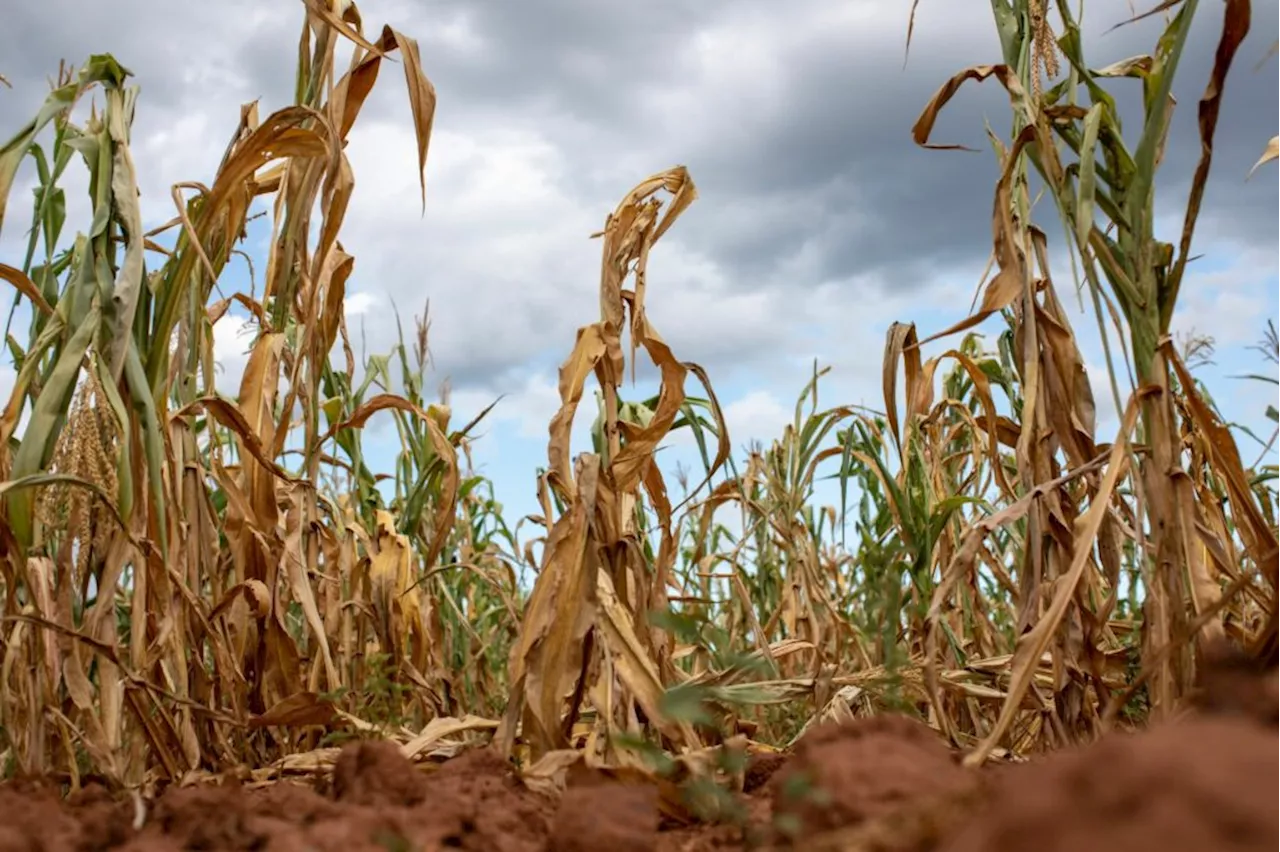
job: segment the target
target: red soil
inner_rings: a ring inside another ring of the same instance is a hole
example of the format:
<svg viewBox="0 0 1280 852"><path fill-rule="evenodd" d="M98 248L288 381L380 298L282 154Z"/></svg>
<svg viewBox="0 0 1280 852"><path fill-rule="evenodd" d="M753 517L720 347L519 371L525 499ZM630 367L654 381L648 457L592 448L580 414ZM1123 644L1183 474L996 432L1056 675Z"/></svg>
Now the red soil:
<svg viewBox="0 0 1280 852"><path fill-rule="evenodd" d="M594 852L601 849L610 852L654 852L657 843L659 826L658 792L656 786L617 782L605 782L586 786L570 787L563 794L554 819L552 832L546 847L549 852Z"/></svg>
<svg viewBox="0 0 1280 852"><path fill-rule="evenodd" d="M1233 850L1275 849L1280 839L1278 721L1280 700L1275 659L1250 658L1225 644L1206 649L1191 717L1137 734L1113 734L1087 747L1061 752L1000 775L988 798L991 802L937 850L950 852L1088 849Z"/></svg>
<svg viewBox="0 0 1280 852"><path fill-rule="evenodd" d="M1005 776L997 791L998 806L986 810L939 848L945 852L975 852L994 848L1016 852L1094 849L1171 851L1275 849L1279 838L1277 732L1243 721L1210 717L1170 725L1143 734L1109 736L1087 749L1057 754Z"/></svg>
<svg viewBox="0 0 1280 852"><path fill-rule="evenodd" d="M329 797L300 785L281 784L251 793L231 787L200 787L171 790L160 798L152 819L125 847L140 852L187 849L264 850L384 850L457 849L502 852L541 852L547 829L547 804L508 776L505 763L490 751L469 752L428 775L416 770L391 743L366 742L345 749L335 767Z"/></svg>
<svg viewBox="0 0 1280 852"><path fill-rule="evenodd" d="M249 791L236 785L172 788L146 807L92 786L64 801L53 787L18 781L0 785L0 852L12 850L228 850L234 852L292 852L296 850L491 850L495 852L692 852L739 849L879 850L905 852L969 852L973 850L1258 850L1277 847L1278 750L1275 670L1260 674L1224 659L1202 679L1202 692L1192 717L1139 734L1114 734L1086 747L994 771L968 771L925 725L904 718L881 717L817 728L802 739L791 757L754 754L746 767L740 824L678 826L662 819L657 787L584 774L574 775L558 803L521 785L500 757L487 749L468 752L439 766L415 767L390 743L360 743L343 750L330 780L314 788L287 782Z"/></svg>
<svg viewBox="0 0 1280 852"><path fill-rule="evenodd" d="M1280 723L1280 690L1278 684L1277 659L1273 656L1249 656L1234 646L1224 641L1207 647L1203 650L1196 692L1192 697L1192 705L1203 714L1237 717L1257 720L1273 729Z"/></svg>
<svg viewBox="0 0 1280 852"><path fill-rule="evenodd" d="M844 725L826 725L803 736L790 763L773 777L774 821L777 832L798 842L840 828L852 827L893 814L910 803L965 789L977 780L976 773L966 772L936 734L924 724L902 716L880 716Z"/></svg>

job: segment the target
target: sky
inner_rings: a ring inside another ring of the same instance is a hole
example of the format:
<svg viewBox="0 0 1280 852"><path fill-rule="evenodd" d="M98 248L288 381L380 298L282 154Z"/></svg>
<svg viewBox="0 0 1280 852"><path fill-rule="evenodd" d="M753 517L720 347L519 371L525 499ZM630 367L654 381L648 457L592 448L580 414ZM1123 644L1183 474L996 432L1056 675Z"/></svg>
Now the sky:
<svg viewBox="0 0 1280 852"><path fill-rule="evenodd" d="M580 326L596 320L600 241L589 239L626 191L649 175L679 164L687 166L701 196L654 249L646 302L650 319L678 357L704 366L726 413L735 450L778 435L815 363L832 369L821 385L820 405L858 404L882 409L881 360L886 330L893 321L915 322L922 338L965 316L987 263L996 162L987 145L985 123L1007 140L1010 111L997 83L967 84L938 121L933 140L966 144L977 153L924 150L911 142L911 126L935 90L957 70L1001 59L988 4L973 0L920 3L909 58L903 63L909 0L693 2L382 0L359 5L369 34L387 23L417 39L438 99L422 210L408 104L399 66L386 65L346 148L357 183L342 242L356 259L346 305L353 343L384 353L395 338L395 307L411 335L412 317L430 300L432 384L448 380L456 424L503 397L479 431L473 458L513 517L535 510L535 468L545 463L547 424L557 408L556 374ZM301 2L124 0L109 4L47 0L8 9L0 40L0 136L7 137L36 111L61 58L78 67L92 53L111 52L142 87L132 138L147 225L172 217L171 184L191 180L210 183L243 103L260 98L263 117L290 102ZM1199 370L1227 416L1269 435L1264 408L1276 402L1275 386L1230 378L1246 372L1276 373L1252 348L1278 313L1276 164L1245 177L1277 129L1276 7L1261 2L1225 89L1211 178L1173 330L1214 337L1214 363ZM1158 192L1159 229L1174 241L1199 151L1195 109L1212 63L1223 5L1203 2L1174 91L1178 99ZM1055 281L1075 326L1099 402L1098 440L1110 441L1117 425L1094 317L1076 296L1056 215L1046 202L1036 212L1055 259ZM1086 4L1084 22L1087 57L1095 68L1151 49L1160 17L1106 33L1129 13L1127 4ZM215 326L222 390L234 391L249 343L243 314L232 312ZM26 168L14 188L0 259L18 266L25 239L20 214L34 180ZM371 420L365 447L387 472L398 441L386 415ZM69 229L88 225L85 178L69 177ZM1140 99L1136 81L1112 87L1129 115ZM261 271L266 232L260 226L246 247ZM664 457L664 466L691 457L687 442ZM0 396L14 380L8 361L0 363ZM1242 453L1251 461L1263 449L1241 434ZM926 348L926 357L959 342L954 336ZM1000 319L980 325L994 343Z"/></svg>

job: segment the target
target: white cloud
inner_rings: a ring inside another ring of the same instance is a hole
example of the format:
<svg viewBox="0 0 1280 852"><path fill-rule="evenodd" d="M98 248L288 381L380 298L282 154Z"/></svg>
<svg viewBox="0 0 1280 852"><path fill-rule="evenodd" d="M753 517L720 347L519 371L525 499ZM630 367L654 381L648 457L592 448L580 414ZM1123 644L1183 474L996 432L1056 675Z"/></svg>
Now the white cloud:
<svg viewBox="0 0 1280 852"><path fill-rule="evenodd" d="M1109 373L1104 363L1097 364L1086 362L1086 370L1093 396L1095 408L1095 439L1100 442L1112 441L1120 424L1120 419ZM1116 387L1120 395L1120 405L1127 405L1131 392L1128 379L1124 372L1123 360L1117 364Z"/></svg>
<svg viewBox="0 0 1280 852"><path fill-rule="evenodd" d="M725 406L723 412L730 437L736 449L757 442L767 447L772 441L780 437L785 426L793 422L794 412L780 402L774 394L766 390L754 390Z"/></svg>
<svg viewBox="0 0 1280 852"><path fill-rule="evenodd" d="M469 419L497 400L496 405L485 420L511 422L517 437L546 440L549 422L561 405L557 386L553 378L540 372L526 376L515 390L502 394L487 388L472 387L451 393L451 406L459 419Z"/></svg>
<svg viewBox="0 0 1280 852"><path fill-rule="evenodd" d="M444 375L491 370L522 364L546 345L572 345L574 328L591 319L599 245L587 239L598 222L563 190L564 153L533 130L494 128L483 136L438 129L430 147L426 215L422 218L413 138L403 123L374 122L353 131L349 152L357 182L343 237L346 249L357 257L353 279L363 291L384 293L400 305L417 307L429 296L433 320L431 346L437 365ZM390 316L382 312L366 316L371 335L381 320L390 329Z"/></svg>
<svg viewBox="0 0 1280 852"><path fill-rule="evenodd" d="M1266 294L1257 288L1258 276L1243 277L1236 271L1207 274L1202 280L1193 282L1197 287L1181 299L1171 324L1175 333L1210 335L1218 348L1226 346L1246 346L1259 341L1264 330L1267 311Z"/></svg>
<svg viewBox="0 0 1280 852"><path fill-rule="evenodd" d="M215 367L215 384L218 392L231 396L237 395L247 362L253 334L257 326L251 319L228 312L221 317L213 326L213 343Z"/></svg>
<svg viewBox="0 0 1280 852"><path fill-rule="evenodd" d="M7 401L9 398L14 388L16 380L16 372L10 367L6 365L0 365L0 400Z"/></svg>
<svg viewBox="0 0 1280 852"><path fill-rule="evenodd" d="M679 241L668 237L657 244L650 257L646 286L646 312L655 328L680 359L707 362L753 349L762 350L779 346L787 333L782 317L795 311L780 292L736 286L713 261Z"/></svg>
<svg viewBox="0 0 1280 852"><path fill-rule="evenodd" d="M1217 349L1252 345L1261 339L1268 315L1275 317L1277 259L1274 245L1261 246L1242 241L1239 232L1233 233L1215 209L1209 207L1198 221L1195 244L1192 248L1193 258L1185 268L1170 330L1177 336L1192 333L1213 337ZM1171 205L1157 217L1157 228L1168 239L1175 239L1182 229L1182 211Z"/></svg>
<svg viewBox="0 0 1280 852"><path fill-rule="evenodd" d="M353 317L368 313L371 309L380 304L381 300L378 295L368 292L357 292L347 295L344 301L344 312L347 317Z"/></svg>
<svg viewBox="0 0 1280 852"><path fill-rule="evenodd" d="M167 116L168 120L153 131L147 132L149 122L142 124L143 133L135 132L132 152L137 168L144 227L150 228L170 220L178 213L173 197L173 185L180 182L197 181L210 187L237 115L232 97L224 91L204 108ZM138 113L141 117L149 112L145 98L140 98ZM180 189L184 200L194 197L197 191L188 187Z"/></svg>
<svg viewBox="0 0 1280 852"><path fill-rule="evenodd" d="M454 414L454 424L459 425L469 420L502 395L481 426L481 431L489 430L498 424L509 424L516 438L527 440L544 447L549 439L549 425L561 406L556 374L538 371L512 381L516 389L499 392L486 388L474 387L451 393L451 403ZM596 389L593 380L589 379L576 413L570 437L570 448L573 455L592 450L590 431L597 415ZM485 445L485 457L501 452L501 447ZM534 458L531 462L542 463Z"/></svg>

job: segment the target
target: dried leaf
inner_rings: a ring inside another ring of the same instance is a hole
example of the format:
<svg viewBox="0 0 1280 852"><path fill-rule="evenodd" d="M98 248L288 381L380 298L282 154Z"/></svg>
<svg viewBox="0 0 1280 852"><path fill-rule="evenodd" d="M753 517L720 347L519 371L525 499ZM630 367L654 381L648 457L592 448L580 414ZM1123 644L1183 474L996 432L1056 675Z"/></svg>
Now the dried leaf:
<svg viewBox="0 0 1280 852"><path fill-rule="evenodd" d="M1251 169L1247 178L1251 178L1254 172L1265 163L1276 160L1280 153L1280 137L1273 136L1268 142L1263 154Z"/></svg>
<svg viewBox="0 0 1280 852"><path fill-rule="evenodd" d="M495 739L503 753L510 754L518 724L535 762L548 752L568 748L562 717L563 698L576 678L581 676L582 644L595 617L596 561L590 529L599 487L599 458L585 453L580 462L575 499L570 509L552 526L544 551L543 564L527 604L518 641L512 649L509 666L510 699L506 713Z"/></svg>
<svg viewBox="0 0 1280 852"><path fill-rule="evenodd" d="M298 483L297 479L291 476L272 459L243 411L233 403L218 397L208 396L196 400L174 413L170 419L179 419L206 412L225 427L231 430L240 439L247 454L285 483Z"/></svg>
<svg viewBox="0 0 1280 852"><path fill-rule="evenodd" d="M310 11L355 44L372 54L381 55L382 50L365 39L333 10L333 5L325 0L302 0Z"/></svg>
<svg viewBox="0 0 1280 852"><path fill-rule="evenodd" d="M1142 20L1173 8L1184 2L1184 0L1163 0L1159 4L1145 12L1141 13L1112 26L1108 32L1119 28Z"/></svg>
<svg viewBox="0 0 1280 852"><path fill-rule="evenodd" d="M42 312L47 315L53 314L54 310L47 302L33 281L19 269L0 263L0 278L12 284L21 294L25 296Z"/></svg>
<svg viewBox="0 0 1280 852"><path fill-rule="evenodd" d="M688 720L667 719L662 711L664 690L657 668L633 629L629 615L618 599L612 579L603 569L597 569L597 592L601 618L599 622L608 648L615 655L620 679L632 692L648 717L674 742L686 748L696 749L703 746L700 739Z"/></svg>
<svg viewBox="0 0 1280 852"><path fill-rule="evenodd" d="M910 402L921 373L922 365L914 325L894 322L887 333L883 366L882 379L886 416L892 438L899 453L902 452L902 428L899 422L896 385L898 360L903 357L906 362L906 400Z"/></svg>
<svg viewBox="0 0 1280 852"><path fill-rule="evenodd" d="M492 730L500 726L498 722L471 715L467 715L460 719L452 717L439 717L429 722L419 735L401 746L401 751L405 758L412 760L426 752L440 740L463 733L481 730Z"/></svg>
<svg viewBox="0 0 1280 852"><path fill-rule="evenodd" d="M319 697L315 692L299 692L285 698L270 707L265 713L251 717L248 722L248 728L253 729L276 726L291 727L326 726L335 718L335 709L332 703Z"/></svg>
<svg viewBox="0 0 1280 852"><path fill-rule="evenodd" d="M1034 112L1015 72L1006 65L971 66L958 73L943 84L930 100L912 128L913 139L917 145L934 150L974 150L961 145L929 143L929 136L940 112L967 80L984 81L994 75L1005 88L1020 122L1023 126L1034 124Z"/></svg>
<svg viewBox="0 0 1280 852"><path fill-rule="evenodd" d="M964 758L966 766L980 765L1008 730L1027 690L1035 670L1033 662L1040 659L1061 622L1091 555L1092 545L1110 505L1111 495L1120 479L1128 469L1128 437L1136 423L1140 400L1153 391L1145 390L1132 395L1124 413L1116 441L1111 449L1106 473L1091 500L1089 510L1077 521L1069 568L1065 571L1049 606L1029 631L1020 637L1015 651L1008 694L995 725L975 750Z"/></svg>
<svg viewBox="0 0 1280 852"><path fill-rule="evenodd" d="M393 42L400 50L404 64L404 69L417 142L418 166L423 207L425 212L425 168L436 103L435 89L421 69L419 50L416 41L389 27L384 27L381 42L385 48Z"/></svg>
<svg viewBox="0 0 1280 852"><path fill-rule="evenodd" d="M1172 316L1173 304L1189 257L1194 227L1206 187L1213 154L1213 143L1221 108L1223 87L1234 57L1251 27L1251 0L1225 0L1224 22L1209 80L1198 105L1198 125L1201 143L1201 155L1194 174L1185 212L1178 259L1169 275L1167 304L1161 304L1162 314ZM1167 319L1162 326L1167 327Z"/></svg>

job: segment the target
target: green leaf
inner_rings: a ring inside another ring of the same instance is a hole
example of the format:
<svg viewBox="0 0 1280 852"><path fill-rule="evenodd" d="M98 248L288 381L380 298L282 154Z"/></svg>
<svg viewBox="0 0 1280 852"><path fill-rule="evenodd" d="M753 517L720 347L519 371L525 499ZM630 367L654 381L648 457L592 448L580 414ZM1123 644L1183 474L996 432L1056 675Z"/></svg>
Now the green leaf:
<svg viewBox="0 0 1280 852"><path fill-rule="evenodd" d="M11 477L18 479L44 470L48 464L74 393L83 360L98 330L100 313L96 303L63 349L57 362L34 402L32 413L13 463ZM8 496L9 520L15 536L22 545L30 547L33 542L32 514L33 500L30 494L24 492Z"/></svg>
<svg viewBox="0 0 1280 852"><path fill-rule="evenodd" d="M1094 226L1094 204L1096 173L1096 148L1099 130L1105 106L1096 102L1089 110L1084 121L1084 136L1080 153L1080 174L1077 188L1076 209L1076 237L1081 246L1087 245L1090 234Z"/></svg>
<svg viewBox="0 0 1280 852"><path fill-rule="evenodd" d="M660 703L660 710L664 717L673 721L691 724L711 724L714 720L705 708L705 700L709 693L707 687L697 684L680 684L665 691Z"/></svg>

